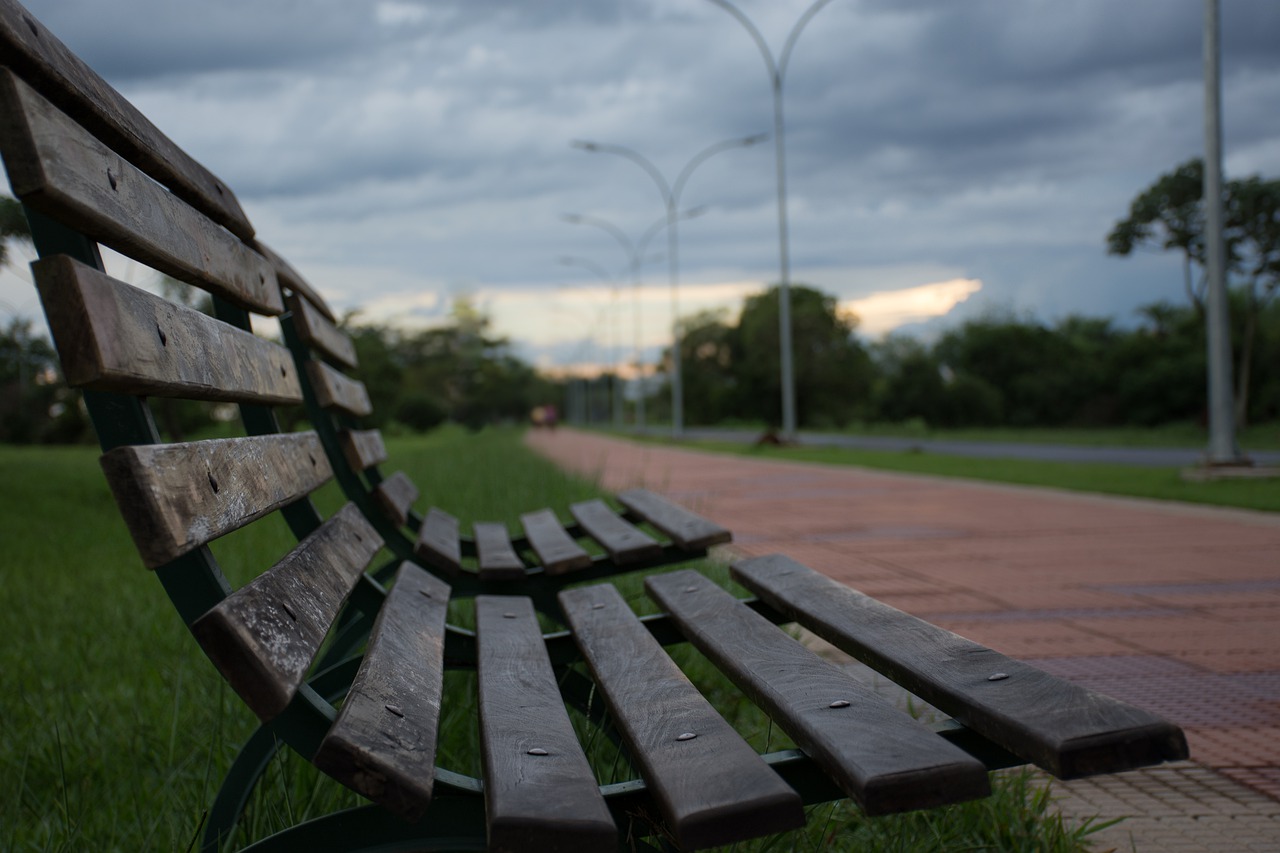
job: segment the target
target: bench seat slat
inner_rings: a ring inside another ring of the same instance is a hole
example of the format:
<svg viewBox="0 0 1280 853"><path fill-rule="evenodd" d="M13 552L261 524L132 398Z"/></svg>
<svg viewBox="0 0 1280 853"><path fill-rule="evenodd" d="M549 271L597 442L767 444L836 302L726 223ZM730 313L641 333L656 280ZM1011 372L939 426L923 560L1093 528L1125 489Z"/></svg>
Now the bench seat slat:
<svg viewBox="0 0 1280 853"><path fill-rule="evenodd" d="M620 517L600 499L571 504L570 512L588 535L599 543L617 565L641 564L659 558L662 552L661 545L646 533Z"/></svg>
<svg viewBox="0 0 1280 853"><path fill-rule="evenodd" d="M245 240L253 237L253 229L231 190L154 126L148 119L42 25L16 4L0 3L0 42L3 46L4 61L60 109L198 209Z"/></svg>
<svg viewBox="0 0 1280 853"><path fill-rule="evenodd" d="M350 337L336 326L315 307L310 300L297 293L293 293L286 297L286 305L293 315L295 328L304 342L324 353L344 367L352 369L357 368L357 357L354 345Z"/></svg>
<svg viewBox="0 0 1280 853"><path fill-rule="evenodd" d="M450 593L450 586L406 561L397 572L395 581L376 619L362 663L336 719L314 758L315 765L370 799L413 822L423 816L431 797L443 680L445 619Z"/></svg>
<svg viewBox="0 0 1280 853"><path fill-rule="evenodd" d="M601 584L560 592L559 599L574 636L641 773L660 806L665 820L681 848L702 848L798 827L805 822L799 797L726 722L699 693L634 614L613 585Z"/></svg>
<svg viewBox="0 0 1280 853"><path fill-rule="evenodd" d="M380 431L372 428L372 430L343 430L339 432L339 438L345 460L354 471L360 472L386 461L388 456Z"/></svg>
<svg viewBox="0 0 1280 853"><path fill-rule="evenodd" d="M461 566L461 544L458 519L439 508L431 507L426 515L414 546L414 554L427 564L439 569L451 577L459 573Z"/></svg>
<svg viewBox="0 0 1280 853"><path fill-rule="evenodd" d="M288 404L301 403L302 395L294 362L285 348L203 314L128 285L61 254L34 262L33 272L69 384L77 387L139 395L175 397L204 400Z"/></svg>
<svg viewBox="0 0 1280 853"><path fill-rule="evenodd" d="M1158 716L1062 680L854 591L784 556L772 555L734 563L732 577L779 611L995 743L1063 779L1125 770L1187 757L1187 746L1181 730Z"/></svg>
<svg viewBox="0 0 1280 853"><path fill-rule="evenodd" d="M626 508L664 533L683 550L702 550L732 541L732 536L729 530L678 505L657 494L644 489L632 489L618 493L617 498Z"/></svg>
<svg viewBox="0 0 1280 853"><path fill-rule="evenodd" d="M318 361L308 361L306 365L307 375L319 403L324 409L336 409L356 417L363 417L372 413L372 407L367 391L363 383L349 378L330 366Z"/></svg>
<svg viewBox="0 0 1280 853"><path fill-rule="evenodd" d="M478 564L478 575L481 580L490 581L516 581L524 579L526 575L525 566L514 549L505 524L498 522L478 522L474 526Z"/></svg>
<svg viewBox="0 0 1280 853"><path fill-rule="evenodd" d="M348 504L303 541L275 566L238 590L191 624L191 630L217 668L260 719L268 722L288 706L336 615L359 576L384 543L354 505Z"/></svg>
<svg viewBox="0 0 1280 853"><path fill-rule="evenodd" d="M646 591L675 619L682 633L760 707L871 816L945 805L989 795L990 787L985 765L932 732L832 664L825 661L699 573L687 570L646 578Z"/></svg>
<svg viewBox="0 0 1280 853"><path fill-rule="evenodd" d="M273 266L232 234L159 185L92 136L9 71L0 68L0 111L7 119L0 123L0 143L14 193L32 208L72 226L96 240L172 276L205 289L246 309L276 316L284 311L282 298Z"/></svg>
<svg viewBox="0 0 1280 853"><path fill-rule="evenodd" d="M409 508L419 496L419 490L405 472L396 472L372 489L371 494L378 507L399 527L407 523Z"/></svg>
<svg viewBox="0 0 1280 853"><path fill-rule="evenodd" d="M127 525L146 566L152 569L305 496L331 478L332 472L317 435L312 432L158 445L121 446L103 455L101 465Z"/></svg>
<svg viewBox="0 0 1280 853"><path fill-rule="evenodd" d="M590 567L593 559L567 532L551 508L538 511L521 515L521 523L527 538L547 574L556 575Z"/></svg>
<svg viewBox="0 0 1280 853"><path fill-rule="evenodd" d="M478 596L475 602L477 624L479 701L489 847L493 851L555 850L588 853L615 849L618 841L613 821L571 725L529 599L518 597Z"/></svg>

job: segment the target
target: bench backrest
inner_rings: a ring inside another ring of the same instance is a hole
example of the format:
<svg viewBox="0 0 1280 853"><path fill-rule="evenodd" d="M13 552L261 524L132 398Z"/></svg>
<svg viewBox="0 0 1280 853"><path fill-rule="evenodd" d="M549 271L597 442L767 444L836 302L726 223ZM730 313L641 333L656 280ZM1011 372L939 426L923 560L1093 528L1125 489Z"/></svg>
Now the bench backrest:
<svg viewBox="0 0 1280 853"><path fill-rule="evenodd" d="M102 466L144 564L155 572L206 653L260 718L281 721L276 732L305 756L313 756L338 712L304 681L338 613L353 592L381 603L384 590L364 573L384 542L362 513L350 505L324 519L308 497L334 475L315 432L282 432L275 411L303 403L303 390L288 348L253 333L253 322L285 312L285 294L308 294L308 286L286 263L255 241L253 228L228 186L188 156L15 2L0 1L0 148L12 187L28 212L38 256L33 273L68 382L81 390L104 451ZM298 544L237 590L208 546L224 535L279 512ZM238 404L245 428L240 437L191 442L166 441L152 408L162 398ZM111 278L103 262L101 245L211 295L214 317Z"/></svg>

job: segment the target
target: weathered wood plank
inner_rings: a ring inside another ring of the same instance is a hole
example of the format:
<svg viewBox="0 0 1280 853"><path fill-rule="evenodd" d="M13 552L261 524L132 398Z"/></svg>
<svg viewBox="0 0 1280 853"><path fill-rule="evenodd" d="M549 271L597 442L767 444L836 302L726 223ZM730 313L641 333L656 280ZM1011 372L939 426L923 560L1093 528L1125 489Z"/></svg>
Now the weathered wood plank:
<svg viewBox="0 0 1280 853"><path fill-rule="evenodd" d="M694 513L681 506L645 489L632 489L618 493L617 498L626 508L668 536L681 548L687 550L700 550L730 542L732 538L731 532L717 524Z"/></svg>
<svg viewBox="0 0 1280 853"><path fill-rule="evenodd" d="M590 567L593 559L567 532L552 509L543 509L521 515L521 523L530 544L547 574L556 575Z"/></svg>
<svg viewBox="0 0 1280 853"><path fill-rule="evenodd" d="M196 285L247 309L273 315L283 312L283 303L273 267L265 259L232 234L159 185L86 132L8 70L0 68L0 142L13 191L26 204L125 254L183 281Z"/></svg>
<svg viewBox="0 0 1280 853"><path fill-rule="evenodd" d="M357 358L354 345L349 336L330 321L307 299L297 293L291 293L286 298L286 305L291 313L292 320L302 340L309 345L327 355L343 366L353 369L357 367Z"/></svg>
<svg viewBox="0 0 1280 853"><path fill-rule="evenodd" d="M255 241L254 245L259 253L263 255L275 268L278 280L285 287L306 297L321 314L333 322L337 323L337 318L329 307L314 289L290 263L268 246L259 241Z"/></svg>
<svg viewBox="0 0 1280 853"><path fill-rule="evenodd" d="M558 596L568 623L617 725L680 848L703 848L795 828L805 823L799 797L717 713L666 654L610 583L564 591Z"/></svg>
<svg viewBox="0 0 1280 853"><path fill-rule="evenodd" d="M661 545L650 536L620 517L602 501L597 499L570 505L570 512L588 535L599 543L617 565L630 565L655 560L662 554Z"/></svg>
<svg viewBox="0 0 1280 853"><path fill-rule="evenodd" d="M733 564L733 578L778 610L995 743L1063 779L1129 769L1187 757L1186 740L1179 728L1155 715L1069 683L887 605L829 579L782 555L770 555Z"/></svg>
<svg viewBox="0 0 1280 853"><path fill-rule="evenodd" d="M334 723L313 759L317 767L362 794L408 820L417 821L425 813L431 797L443 680L445 619L451 588L407 561L400 566L393 585L376 619L362 663Z"/></svg>
<svg viewBox="0 0 1280 853"><path fill-rule="evenodd" d="M696 571L686 570L646 578L647 593L676 620L681 632L758 705L871 816L927 808L988 796L991 791L985 765L932 732L832 664L825 661Z"/></svg>
<svg viewBox="0 0 1280 853"><path fill-rule="evenodd" d="M414 548L415 555L425 563L442 571L449 576L455 576L459 573L461 565L461 545L458 519L437 507L431 507L428 512L419 531Z"/></svg>
<svg viewBox="0 0 1280 853"><path fill-rule="evenodd" d="M352 503L347 505L267 572L238 590L193 623L190 628L218 670L263 722L272 719L288 705L301 682L340 607L365 567L384 543Z"/></svg>
<svg viewBox="0 0 1280 853"><path fill-rule="evenodd" d="M323 408L339 410L356 417L365 417L373 411L365 386L360 382L347 377L335 369L319 361L310 361L306 363L307 375L319 403Z"/></svg>
<svg viewBox="0 0 1280 853"><path fill-rule="evenodd" d="M526 575L524 564L514 550L505 524L494 522L478 522L474 526L478 563L478 575L481 580L490 581L500 581L523 580Z"/></svg>
<svg viewBox="0 0 1280 853"><path fill-rule="evenodd" d="M100 461L120 510L147 567L152 569L303 497L333 476L319 439L313 432L157 445L120 446L103 455Z"/></svg>
<svg viewBox="0 0 1280 853"><path fill-rule="evenodd" d="M78 123L206 215L246 240L253 237L253 229L231 190L162 133L147 118L17 3L4 3L0 5L0 43L3 47L4 63L15 69L22 78Z"/></svg>
<svg viewBox="0 0 1280 853"><path fill-rule="evenodd" d="M555 850L588 853L616 849L617 837L613 821L569 721L530 601L526 598L478 596L475 603L477 621L479 701L489 847L491 851Z"/></svg>
<svg viewBox="0 0 1280 853"><path fill-rule="evenodd" d="M148 396L172 396L203 400L295 404L303 400L293 360L285 348L190 309L115 280L98 271L63 255L35 261L32 269L69 384L75 387Z"/></svg>
<svg viewBox="0 0 1280 853"><path fill-rule="evenodd" d="M388 454L379 430L343 430L338 433L345 460L353 470L360 472L386 461Z"/></svg>
<svg viewBox="0 0 1280 853"><path fill-rule="evenodd" d="M419 491L416 486L404 472L398 472L379 483L371 492L372 497L381 510L398 526L406 524L410 507L419 496Z"/></svg>

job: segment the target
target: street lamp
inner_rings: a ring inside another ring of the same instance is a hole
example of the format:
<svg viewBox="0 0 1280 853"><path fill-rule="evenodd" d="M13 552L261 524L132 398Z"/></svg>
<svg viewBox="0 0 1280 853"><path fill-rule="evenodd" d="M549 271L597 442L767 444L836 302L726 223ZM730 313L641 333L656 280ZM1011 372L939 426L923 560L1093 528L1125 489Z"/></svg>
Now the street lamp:
<svg viewBox="0 0 1280 853"><path fill-rule="evenodd" d="M726 11L742 24L754 40L766 63L772 87L774 111L774 133L776 162L780 257L779 324L780 340L780 365L782 392L782 429L784 437L793 438L796 430L796 404L793 362L792 330L790 314L790 271L785 168L785 136L782 94L786 68L795 44L802 30L815 15L833 0L817 0L802 14L793 27L776 62L763 37L750 19L728 0L708 0Z"/></svg>
<svg viewBox="0 0 1280 853"><path fill-rule="evenodd" d="M678 284L678 247L677 210L680 196L689 177L700 164L715 154L735 148L750 147L767 138L767 133L731 139L713 144L697 154L686 165L670 185L655 165L637 151L620 145L579 140L570 141L571 146L585 151L611 153L627 158L638 165L654 180L667 210L669 276L671 293L672 340L672 374L671 383L673 435L679 437L683 432L683 396L681 340L679 327Z"/></svg>
<svg viewBox="0 0 1280 853"><path fill-rule="evenodd" d="M642 355L641 291L640 268L645 258L644 251L651 239L660 230L681 219L688 219L703 215L706 211L705 205L677 213L674 218L664 215L650 225L635 244L616 224L599 217L572 213L562 214L561 219L570 224L591 225L607 232L617 241L627 256L632 277L634 298L634 341L635 359L640 385L640 392L637 397L636 415L637 429L641 431L645 430L644 381Z"/></svg>
<svg viewBox="0 0 1280 853"><path fill-rule="evenodd" d="M1205 208L1205 249L1208 284L1206 300L1209 436L1206 464L1210 465L1248 465L1237 444L1235 417L1231 390L1232 380L1231 349L1226 278L1226 253L1223 241L1222 160L1219 12L1218 0L1204 0L1205 150L1204 190Z"/></svg>
<svg viewBox="0 0 1280 853"><path fill-rule="evenodd" d="M614 427L620 430L623 424L623 409L621 383L618 367L618 351L621 345L619 299L619 283L616 277L599 265L586 258L570 256L563 256L558 259L563 266L575 266L583 268L609 282L610 286L613 318L612 323L611 369L613 377L612 386L612 408Z"/></svg>

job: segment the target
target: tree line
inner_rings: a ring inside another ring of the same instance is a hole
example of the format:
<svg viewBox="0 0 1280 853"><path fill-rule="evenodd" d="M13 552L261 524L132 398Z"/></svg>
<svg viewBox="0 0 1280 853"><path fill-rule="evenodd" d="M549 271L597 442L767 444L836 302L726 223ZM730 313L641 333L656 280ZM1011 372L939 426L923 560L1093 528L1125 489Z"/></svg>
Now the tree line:
<svg viewBox="0 0 1280 853"><path fill-rule="evenodd" d="M1194 307L1161 302L1139 309L1136 325L1124 326L1111 318L1074 315L1052 322L996 311L947 331L931 343L899 334L870 344L856 336L856 317L839 312L834 297L808 285L792 285L798 420L805 429L844 428L855 424L918 421L937 427L1000 426L1150 426L1179 421L1200 421L1204 418L1206 366L1204 324ZM685 322L682 345L686 421L691 425L709 425L741 419L775 425L781 423L777 343L777 287L747 299L738 320L723 314L702 314ZM1261 368L1249 372L1248 417L1258 423L1280 418L1280 304L1269 304L1246 320L1247 293L1233 292L1233 339L1240 359L1246 321L1254 324L1250 358ZM658 410L665 395L659 392L651 409Z"/></svg>
<svg viewBox="0 0 1280 853"><path fill-rule="evenodd" d="M1071 316L1052 322L1000 311L963 323L930 342L899 335L871 344L857 336L857 317L840 310L834 296L802 283L791 288L798 424L811 430L914 420L935 427L998 426L1148 426L1205 419L1203 167L1194 159L1161 176L1138 196L1105 238L1108 253L1123 256L1145 247L1180 254L1185 303L1161 302L1142 307L1131 325L1105 317ZM567 413L575 400L597 422L611 421L608 373L593 380L596 392L575 396L568 380L544 376L516 356L508 340L494 333L490 318L465 298L456 301L445 325L411 332L346 317L373 405L373 425L423 431L449 420L474 428L497 422L524 421L534 407L552 403ZM1255 176L1228 182L1224 194L1227 260L1233 284L1230 301L1238 425L1280 419L1280 253L1280 182ZM747 297L739 312L700 313L681 322L685 420L690 426L739 422L780 424L778 287ZM92 439L78 397L60 382L56 353L25 318L13 316L0 329L0 442L64 442ZM156 408L162 426L177 439L235 414L224 406L163 402ZM19 203L0 196L0 264L10 242L31 239ZM643 384L652 420L669 417L669 393L659 380ZM201 309L197 295L175 282L169 295ZM664 353L660 375L670 375L671 350Z"/></svg>

